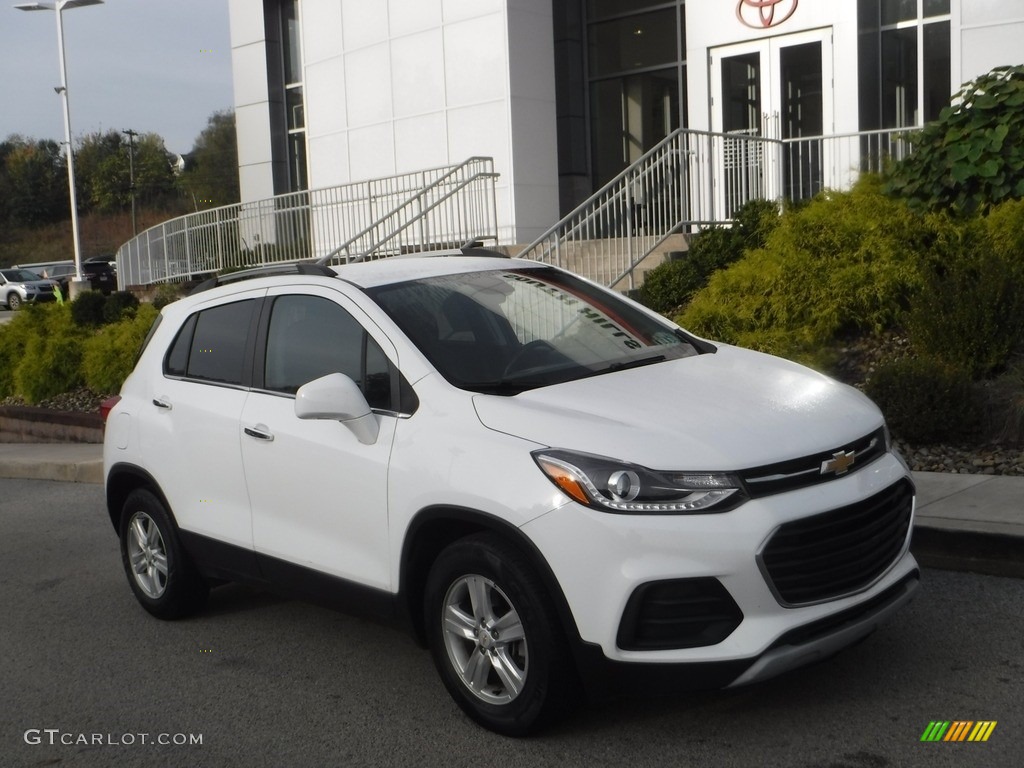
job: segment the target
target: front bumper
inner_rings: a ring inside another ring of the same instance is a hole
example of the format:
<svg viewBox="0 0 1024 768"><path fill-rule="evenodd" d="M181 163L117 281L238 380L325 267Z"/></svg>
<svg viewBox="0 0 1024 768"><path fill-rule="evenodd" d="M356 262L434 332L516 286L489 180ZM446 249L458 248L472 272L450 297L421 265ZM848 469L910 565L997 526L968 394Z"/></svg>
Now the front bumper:
<svg viewBox="0 0 1024 768"><path fill-rule="evenodd" d="M911 600L919 584L919 571L915 568L903 578L866 603L817 622L795 628L779 638L760 655L752 658L678 664L615 661L607 658L598 646L584 643L576 648L575 658L589 695L597 699L633 695L667 695L690 691L737 687L764 681L788 671L826 659L865 638Z"/></svg>
<svg viewBox="0 0 1024 768"><path fill-rule="evenodd" d="M687 669L684 677L700 687L715 686L753 682L831 654L865 636L909 599L920 576L909 547L914 501L907 500L906 528L895 542L888 541L889 553L872 577L837 596L796 605L782 601L758 559L775 532L796 520L855 507L899 484L911 484L905 466L888 453L861 471L815 486L753 500L732 511L719 514L646 516L608 514L570 503L524 526L523 530L546 556L565 595L581 644L580 662L621 665L639 674L642 667L652 666L652 679L668 673L675 664ZM742 614L734 628L710 644L646 649L621 643L622 620L632 595L643 585L677 580L717 580Z"/></svg>

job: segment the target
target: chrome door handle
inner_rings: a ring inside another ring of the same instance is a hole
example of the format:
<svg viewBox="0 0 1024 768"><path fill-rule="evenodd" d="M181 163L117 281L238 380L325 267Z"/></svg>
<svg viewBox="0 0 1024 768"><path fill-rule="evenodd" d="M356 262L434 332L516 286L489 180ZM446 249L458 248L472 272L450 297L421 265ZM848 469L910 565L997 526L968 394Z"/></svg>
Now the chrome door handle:
<svg viewBox="0 0 1024 768"><path fill-rule="evenodd" d="M274 437L269 428L262 424L258 424L253 427L244 427L243 430L245 434L251 437L270 442L274 441Z"/></svg>

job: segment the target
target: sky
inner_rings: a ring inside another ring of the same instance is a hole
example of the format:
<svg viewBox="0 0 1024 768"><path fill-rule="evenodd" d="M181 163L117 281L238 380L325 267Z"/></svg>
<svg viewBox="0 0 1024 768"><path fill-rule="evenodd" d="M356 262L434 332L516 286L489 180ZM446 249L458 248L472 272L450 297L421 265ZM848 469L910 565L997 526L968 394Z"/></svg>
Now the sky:
<svg viewBox="0 0 1024 768"><path fill-rule="evenodd" d="M104 4L67 9L63 16L72 134L76 142L84 135L113 130L160 134L169 152L188 153L213 112L233 108L228 0L105 0ZM28 0L0 0L0 141L15 133L29 139L65 140L61 99L53 89L60 84L56 16L52 11L24 12L13 7Z"/></svg>

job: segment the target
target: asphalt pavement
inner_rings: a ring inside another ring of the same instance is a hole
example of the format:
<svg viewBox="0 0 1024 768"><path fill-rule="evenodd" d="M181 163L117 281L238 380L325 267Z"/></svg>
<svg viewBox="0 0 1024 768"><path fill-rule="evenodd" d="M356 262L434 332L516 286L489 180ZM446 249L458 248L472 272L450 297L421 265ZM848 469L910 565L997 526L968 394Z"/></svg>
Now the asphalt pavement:
<svg viewBox="0 0 1024 768"><path fill-rule="evenodd" d="M921 563L926 566L1024 578L1024 477L970 474L914 472L918 495L912 548ZM102 484L102 445L71 443L0 443L0 478L37 479Z"/></svg>

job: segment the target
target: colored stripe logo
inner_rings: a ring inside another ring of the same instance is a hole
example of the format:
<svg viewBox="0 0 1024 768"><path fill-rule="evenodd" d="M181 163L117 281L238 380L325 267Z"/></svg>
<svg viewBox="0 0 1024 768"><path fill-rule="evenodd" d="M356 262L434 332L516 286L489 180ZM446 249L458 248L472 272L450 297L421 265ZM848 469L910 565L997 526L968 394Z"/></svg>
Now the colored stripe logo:
<svg viewBox="0 0 1024 768"><path fill-rule="evenodd" d="M950 742L984 742L988 740L997 725L997 721L931 721L919 739L923 742L937 742L941 741Z"/></svg>

